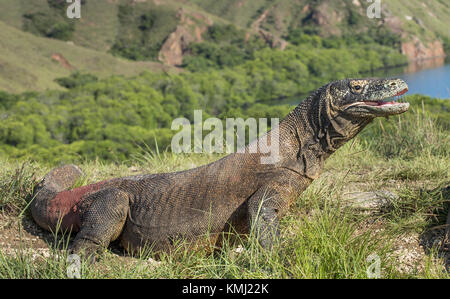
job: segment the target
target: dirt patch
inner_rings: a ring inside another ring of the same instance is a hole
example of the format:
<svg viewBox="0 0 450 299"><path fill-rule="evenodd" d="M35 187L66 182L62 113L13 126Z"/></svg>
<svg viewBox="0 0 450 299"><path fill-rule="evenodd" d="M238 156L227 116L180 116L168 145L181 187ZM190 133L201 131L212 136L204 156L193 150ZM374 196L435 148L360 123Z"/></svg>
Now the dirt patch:
<svg viewBox="0 0 450 299"><path fill-rule="evenodd" d="M51 57L51 59L57 62L65 68L71 70L75 68L69 63L69 62L62 54L58 53L53 53Z"/></svg>
<svg viewBox="0 0 450 299"><path fill-rule="evenodd" d="M394 258L398 261L397 270L403 273L411 274L417 271L423 271L425 264L425 250L420 244L419 238L418 234L407 234L409 235L404 235L397 239L394 252L392 254Z"/></svg>
<svg viewBox="0 0 450 299"><path fill-rule="evenodd" d="M22 219L15 217L3 215L0 215L0 228L1 232L0 237L0 251L4 254L12 256L16 256L20 252L24 254L32 254L32 259L43 258L49 258L53 248L58 248L59 250L63 250L72 244L74 236L58 234L56 238L54 234L39 227L30 217L26 216L22 217ZM109 247L110 252L118 256L126 257L124 250L118 242L112 242Z"/></svg>
<svg viewBox="0 0 450 299"><path fill-rule="evenodd" d="M10 216L0 215L0 227L1 231L0 238L0 250L7 254L11 254L15 252L20 248L24 248L38 252L48 251L50 249L49 244L52 244L53 237L51 233L45 231L37 226L32 220L25 216L21 221L19 218Z"/></svg>

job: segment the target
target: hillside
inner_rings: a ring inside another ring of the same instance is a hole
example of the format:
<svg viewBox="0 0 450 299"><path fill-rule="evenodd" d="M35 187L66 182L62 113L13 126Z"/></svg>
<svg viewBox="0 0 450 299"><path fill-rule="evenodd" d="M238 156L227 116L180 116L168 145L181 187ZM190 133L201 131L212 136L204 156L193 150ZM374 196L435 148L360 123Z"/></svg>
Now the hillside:
<svg viewBox="0 0 450 299"><path fill-rule="evenodd" d="M39 37L12 27L0 21L0 89L16 93L31 90L62 89L53 79L67 76L74 71L87 72L102 77L117 74L129 76L138 74L143 71L160 71L169 68L157 62L145 61L131 61L102 52L82 47L54 39Z"/></svg>
<svg viewBox="0 0 450 299"><path fill-rule="evenodd" d="M189 0L189 2L197 4L209 12L216 14L238 25L249 28L268 31L275 35L283 37L288 36L292 30L300 28L309 27L323 36L338 36L366 32L371 36L374 32L373 28L387 27L393 34L398 34L398 38L401 43L401 51L411 60L443 55L442 37L450 38L450 18L450 3L443 1L404 1L398 0L382 2L381 19L370 19L365 15L370 2L357 0L337 1L326 0L316 1L301 0L297 1L287 0L270 1L262 0L250 1L238 0L222 1L218 4L212 0Z"/></svg>
<svg viewBox="0 0 450 299"><path fill-rule="evenodd" d="M310 24L317 25L322 34L342 34L349 30L353 32L368 29L372 21L365 15L370 2L359 0L347 0L343 1L321 0L317 1L305 0L279 0L275 1L259 0L250 1L240 0L217 1L211 0L187 0L187 2L196 4L209 12L220 16L242 27L250 27L258 22L260 27L269 31L283 35L287 35L291 29ZM426 2L415 0L409 1L394 0L390 1L382 1L381 20L372 20L378 23L385 23L395 31L405 33L403 37L407 38L408 34L415 35L421 38L428 37L432 39L440 35L450 37L449 27L450 23L448 16L450 12L450 4L445 1L435 0Z"/></svg>
<svg viewBox="0 0 450 299"><path fill-rule="evenodd" d="M75 34L71 39L75 44L101 51L108 50L117 33L118 28L117 9L117 1L98 0L94 1L87 1L83 6L82 15L81 19L73 22L76 26ZM36 0L32 1L22 0L5 0L0 2L0 20L23 31L26 20L24 16L28 14L33 14L39 12L48 14L52 11L48 3L60 2L65 6L64 1L58 1Z"/></svg>
<svg viewBox="0 0 450 299"><path fill-rule="evenodd" d="M358 0L335 1L325 0L279 0L275 1L259 0L250 1L236 0L213 1L209 0L116 0L82 0L82 19L67 19L66 14L67 2L62 0L5 0L0 2L0 76L0 89L12 92L21 92L27 90L60 89L53 79L69 75L72 71L88 72L101 77L113 74L133 75L145 70L162 70L163 65L185 67L194 71L210 66L232 66L253 58L255 51L266 47L284 49L291 44L305 43L304 34L329 39L335 45L336 38L360 44L375 43L391 48L411 60L442 56L449 50L450 5L446 1L435 0L424 3L415 0L405 3L399 0L382 3L382 19L369 19L366 15L367 2ZM306 43L315 44L307 39ZM131 61L149 61L135 63Z"/></svg>
<svg viewBox="0 0 450 299"><path fill-rule="evenodd" d="M299 30L303 32L318 34L323 37L364 34L385 43L390 39L396 39L394 46L411 60L444 55L443 38L450 38L450 18L450 5L447 1L435 0L424 2L416 0L408 1L395 0L382 2L382 19L370 19L365 15L369 2L358 0L332 1L328 0L279 0L275 1L259 0L225 0L221 1L207 0L119 0L115 1L103 0L83 0L82 18L78 20L69 20L64 17L65 0L7 0L0 2L0 20L21 30L26 30L38 35L45 35L71 41L77 45L105 52L111 51L117 55L136 60L159 60L171 65L181 65L182 56L189 51L188 47L190 43L203 41L206 29L214 24L232 24L252 35L258 36L270 45L284 49L291 34Z"/></svg>

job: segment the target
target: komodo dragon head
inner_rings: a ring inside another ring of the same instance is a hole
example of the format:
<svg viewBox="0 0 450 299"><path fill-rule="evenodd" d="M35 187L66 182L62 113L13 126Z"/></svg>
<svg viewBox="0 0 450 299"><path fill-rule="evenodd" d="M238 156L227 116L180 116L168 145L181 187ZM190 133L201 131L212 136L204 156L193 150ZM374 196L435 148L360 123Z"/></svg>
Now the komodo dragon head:
<svg viewBox="0 0 450 299"><path fill-rule="evenodd" d="M365 79L346 79L329 83L316 91L306 100L304 104L300 104L294 113L304 113L308 114L309 124L315 132L316 138L321 139L327 134L331 134L327 139L328 142L335 137L339 140L344 142L351 139L376 117L386 117L406 112L409 108L409 103L396 102L395 97L401 96L408 91L408 86L402 79L389 79L367 78Z"/></svg>
<svg viewBox="0 0 450 299"><path fill-rule="evenodd" d="M302 158L306 176L314 179L318 177L322 168L324 160L341 146L354 137L368 124L376 117L386 117L406 112L409 108L409 103L396 102L395 97L402 95L408 91L408 85L401 79L389 79L368 78L364 79L348 79L332 82L315 91L290 114L302 130L298 135L300 148L299 154Z"/></svg>
<svg viewBox="0 0 450 299"><path fill-rule="evenodd" d="M330 149L338 147L355 136L369 123L376 117L386 117L406 112L409 108L409 103L396 102L395 97L402 95L408 91L408 86L402 79L388 79L368 78L366 79L346 79L330 83L319 90L319 99L316 103L322 108L318 108L319 113L319 117L318 135L319 139L328 134L327 141L331 142Z"/></svg>
<svg viewBox="0 0 450 299"><path fill-rule="evenodd" d="M403 80L399 79L346 79L348 80L339 81L331 84L330 89L330 93L336 95L332 97L334 104L339 110L356 118L371 118L394 115L403 113L407 111L409 107L409 103L400 103L395 101L395 97L400 96L408 91L408 86Z"/></svg>

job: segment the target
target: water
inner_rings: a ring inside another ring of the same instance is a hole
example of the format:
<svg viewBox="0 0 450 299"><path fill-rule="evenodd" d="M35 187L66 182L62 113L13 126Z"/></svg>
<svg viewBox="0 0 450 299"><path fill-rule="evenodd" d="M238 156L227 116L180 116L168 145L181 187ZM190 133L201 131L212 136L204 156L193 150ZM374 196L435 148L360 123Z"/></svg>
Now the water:
<svg viewBox="0 0 450 299"><path fill-rule="evenodd" d="M415 94L421 94L436 98L446 99L450 99L450 64L444 64L444 58L428 60L419 63L411 64L405 67L380 71L375 75L378 77L398 77L406 81L409 87L408 95Z"/></svg>
<svg viewBox="0 0 450 299"><path fill-rule="evenodd" d="M407 74L401 76L409 85L410 94L414 94L418 93L438 98L450 98L450 65L446 65L435 69L431 69L422 71L417 73Z"/></svg>

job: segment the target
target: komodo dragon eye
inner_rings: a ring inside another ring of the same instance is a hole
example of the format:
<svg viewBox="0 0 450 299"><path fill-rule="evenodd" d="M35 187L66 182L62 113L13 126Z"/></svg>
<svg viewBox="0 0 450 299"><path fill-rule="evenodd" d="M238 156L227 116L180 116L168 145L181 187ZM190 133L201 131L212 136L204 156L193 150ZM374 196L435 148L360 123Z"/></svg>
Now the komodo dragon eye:
<svg viewBox="0 0 450 299"><path fill-rule="evenodd" d="M361 93L363 90L363 88L366 84L365 80L354 80L356 81L351 81L350 84L351 90L355 93Z"/></svg>

